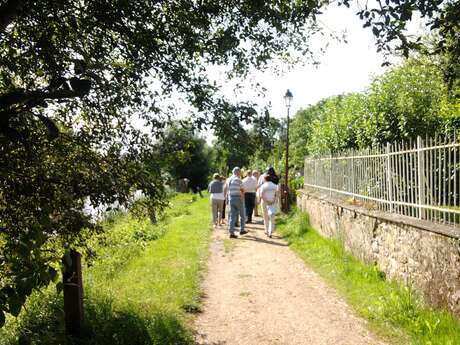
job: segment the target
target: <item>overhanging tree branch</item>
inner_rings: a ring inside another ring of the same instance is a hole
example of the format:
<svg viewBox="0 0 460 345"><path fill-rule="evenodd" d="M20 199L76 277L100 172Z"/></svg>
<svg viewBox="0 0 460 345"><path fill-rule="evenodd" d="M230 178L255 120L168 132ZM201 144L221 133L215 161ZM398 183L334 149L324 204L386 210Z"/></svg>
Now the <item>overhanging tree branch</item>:
<svg viewBox="0 0 460 345"><path fill-rule="evenodd" d="M40 103L46 100L61 99L80 97L82 97L88 93L91 85L90 81L83 80L78 80L85 85L81 85L71 84L75 87L72 89L60 89L51 91L37 90L31 91L17 90L9 92L0 96L0 109L5 109L15 105L20 106L32 102L36 103Z"/></svg>
<svg viewBox="0 0 460 345"><path fill-rule="evenodd" d="M4 3L4 4L0 6L0 32L3 32L6 28L14 19L17 15L18 11L22 8L24 4L24 0L9 0Z"/></svg>

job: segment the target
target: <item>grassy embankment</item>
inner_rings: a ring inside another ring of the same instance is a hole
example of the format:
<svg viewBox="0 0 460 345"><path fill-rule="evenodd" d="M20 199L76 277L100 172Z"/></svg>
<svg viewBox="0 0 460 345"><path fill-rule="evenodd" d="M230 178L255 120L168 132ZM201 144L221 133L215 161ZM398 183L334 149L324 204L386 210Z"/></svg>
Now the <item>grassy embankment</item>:
<svg viewBox="0 0 460 345"><path fill-rule="evenodd" d="M0 330L0 345L22 344L119 344L192 344L193 340L189 322L191 318L190 313L199 309L201 292L200 285L201 276L207 255L209 235L209 215L206 198L201 199L187 194L175 196L172 201L173 207L167 212L167 216L155 226L146 220L139 220L127 215L117 215L105 224L106 230L105 234L93 240L92 245L97 256L90 266L84 268L85 300L85 322L83 339L77 341L66 338L64 332L62 309L62 294L57 295L54 286L45 291L37 292L31 297L21 315L16 319L10 318L6 326Z"/></svg>
<svg viewBox="0 0 460 345"><path fill-rule="evenodd" d="M308 216L297 211L279 220L280 224L279 230L288 241L291 247L304 261L324 278L330 285L338 290L358 313L369 321L370 327L394 344L453 345L460 344L460 322L446 312L431 309L423 304L411 288L393 281L386 280L384 274L378 270L377 266L365 265L344 251L343 245L339 241L323 238L309 225Z"/></svg>

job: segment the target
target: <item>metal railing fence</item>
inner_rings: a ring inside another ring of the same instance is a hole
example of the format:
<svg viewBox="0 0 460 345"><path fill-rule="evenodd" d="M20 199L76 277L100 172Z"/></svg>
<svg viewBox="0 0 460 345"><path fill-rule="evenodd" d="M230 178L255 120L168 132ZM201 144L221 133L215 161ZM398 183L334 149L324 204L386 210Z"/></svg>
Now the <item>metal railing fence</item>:
<svg viewBox="0 0 460 345"><path fill-rule="evenodd" d="M388 144L384 147L377 147L358 151L354 150L347 151L338 156L326 156L315 158L306 157L305 162L305 188L321 191L364 202L370 207L384 211L449 225L460 226L459 188L460 144L454 134L452 137L440 137L423 139L419 136L416 141L403 142Z"/></svg>

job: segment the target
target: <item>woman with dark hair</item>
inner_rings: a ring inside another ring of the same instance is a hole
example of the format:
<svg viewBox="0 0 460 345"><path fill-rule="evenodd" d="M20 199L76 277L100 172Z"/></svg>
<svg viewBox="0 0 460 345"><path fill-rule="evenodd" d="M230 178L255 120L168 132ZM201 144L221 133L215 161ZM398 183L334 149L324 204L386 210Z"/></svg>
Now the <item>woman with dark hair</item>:
<svg viewBox="0 0 460 345"><path fill-rule="evenodd" d="M268 167L265 173L264 173L259 177L258 184L258 189L265 181L265 177L268 176L270 182L275 183L273 184L278 185L279 183L279 178L276 173L273 167Z"/></svg>
<svg viewBox="0 0 460 345"><path fill-rule="evenodd" d="M277 209L277 203L279 195L279 186L273 182L275 175L267 174L265 176L265 182L261 186L258 191L260 196L263 214L264 222L265 234L271 238L273 233L275 229L275 216Z"/></svg>
<svg viewBox="0 0 460 345"><path fill-rule="evenodd" d="M276 173L273 167L269 167L267 170L266 174L269 176L268 181L272 182L276 185L280 184L279 183L279 178Z"/></svg>

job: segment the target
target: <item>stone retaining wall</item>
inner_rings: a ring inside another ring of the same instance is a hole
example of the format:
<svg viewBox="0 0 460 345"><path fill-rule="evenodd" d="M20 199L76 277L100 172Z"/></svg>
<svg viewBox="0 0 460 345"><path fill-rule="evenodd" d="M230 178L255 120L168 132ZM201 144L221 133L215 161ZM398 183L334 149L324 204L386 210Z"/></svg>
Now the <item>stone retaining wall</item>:
<svg viewBox="0 0 460 345"><path fill-rule="evenodd" d="M409 283L422 293L427 303L437 307L445 307L460 317L460 230L449 227L407 217L380 212L368 210L361 206L353 205L304 190L298 191L297 202L299 208L309 214L311 225L324 236L339 239L343 242L346 249L356 257L367 263L377 263L379 267L388 277L397 279Z"/></svg>

